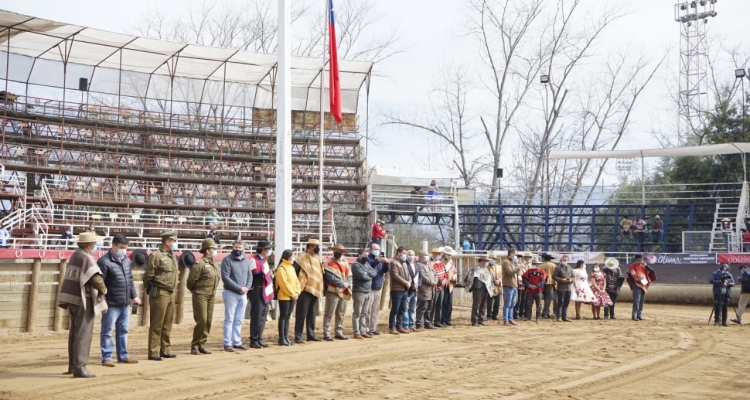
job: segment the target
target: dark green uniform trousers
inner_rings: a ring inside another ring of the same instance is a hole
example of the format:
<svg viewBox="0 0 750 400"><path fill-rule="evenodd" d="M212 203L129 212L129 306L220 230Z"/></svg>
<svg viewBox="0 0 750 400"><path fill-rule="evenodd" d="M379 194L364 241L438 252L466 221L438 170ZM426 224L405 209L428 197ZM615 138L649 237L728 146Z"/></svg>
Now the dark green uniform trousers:
<svg viewBox="0 0 750 400"><path fill-rule="evenodd" d="M150 296L150 322L148 348L148 358L166 355L170 353L170 337L172 325L174 317L175 294L159 288L157 297Z"/></svg>
<svg viewBox="0 0 750 400"><path fill-rule="evenodd" d="M196 324L194 328L193 337L191 344L191 349L204 349L207 341L207 338L210 332L214 307L214 295L198 294L193 294L192 299L193 311L194 319Z"/></svg>

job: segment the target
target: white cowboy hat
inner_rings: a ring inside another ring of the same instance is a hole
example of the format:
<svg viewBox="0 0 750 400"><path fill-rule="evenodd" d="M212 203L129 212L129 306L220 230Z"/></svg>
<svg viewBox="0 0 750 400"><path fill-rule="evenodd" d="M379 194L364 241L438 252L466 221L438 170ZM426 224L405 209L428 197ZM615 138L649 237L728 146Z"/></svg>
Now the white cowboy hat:
<svg viewBox="0 0 750 400"><path fill-rule="evenodd" d="M446 247L442 248L442 252L443 254L447 254L453 256L457 255L457 252L452 248L448 246L444 246Z"/></svg>
<svg viewBox="0 0 750 400"><path fill-rule="evenodd" d="M609 268L616 268L619 266L619 262L617 259L613 258L607 258L604 263L605 266Z"/></svg>
<svg viewBox="0 0 750 400"><path fill-rule="evenodd" d="M78 238L73 239L74 242L83 243L93 243L100 242L103 238L97 235L96 233L92 232L82 232L78 237Z"/></svg>

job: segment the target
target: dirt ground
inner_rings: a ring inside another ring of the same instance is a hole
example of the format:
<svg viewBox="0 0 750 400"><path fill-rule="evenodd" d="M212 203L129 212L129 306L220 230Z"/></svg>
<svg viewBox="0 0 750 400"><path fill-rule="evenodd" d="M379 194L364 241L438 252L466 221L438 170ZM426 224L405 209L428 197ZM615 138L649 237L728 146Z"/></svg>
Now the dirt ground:
<svg viewBox="0 0 750 400"><path fill-rule="evenodd" d="M747 399L750 388L745 369L750 351L750 327L705 325L711 308L679 306L646 305L644 322L634 322L624 318L613 321L580 320L569 323L546 321L539 323L521 322L515 327L504 327L493 320L487 327L470 327L467 309L455 309L455 327L397 336L382 335L373 339L324 342L233 353L220 352L221 324L217 319L208 344L214 355L189 355L192 324L174 325L172 340L177 358L160 362L146 361L146 328L131 329L129 344L130 355L142 362L108 369L99 364L98 332L94 335L89 370L99 376L95 379L76 379L60 374L67 369L67 333L9 334L0 337L0 399L83 399L90 398L158 400L174 399L339 398L406 398L621 399L638 398L695 399ZM265 341L276 344L276 322L268 322ZM627 304L621 304L620 316L628 316ZM243 325L243 336L248 336L248 324ZM344 328L352 326L348 318Z"/></svg>

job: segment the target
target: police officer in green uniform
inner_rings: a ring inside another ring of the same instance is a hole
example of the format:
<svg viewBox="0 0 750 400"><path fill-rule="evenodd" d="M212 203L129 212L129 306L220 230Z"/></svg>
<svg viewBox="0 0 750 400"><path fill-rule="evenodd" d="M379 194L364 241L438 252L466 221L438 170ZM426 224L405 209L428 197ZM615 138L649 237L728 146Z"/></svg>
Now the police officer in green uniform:
<svg viewBox="0 0 750 400"><path fill-rule="evenodd" d="M148 346L148 360L161 361L165 358L175 358L176 354L170 353L170 335L174 316L175 296L178 285L179 274L178 261L174 253L177 248L177 231L169 231L161 235L162 242L160 248L153 252L149 257L143 277L144 286L149 293L150 317L150 322Z"/></svg>
<svg viewBox="0 0 750 400"><path fill-rule="evenodd" d="M208 238L202 241L200 253L204 256L190 268L190 272L187 281L187 289L191 291L192 295L193 314L196 325L194 329L191 345L191 354L196 355L213 353L204 348L211 328L216 290L220 279L220 268L213 259L218 247L213 239Z"/></svg>

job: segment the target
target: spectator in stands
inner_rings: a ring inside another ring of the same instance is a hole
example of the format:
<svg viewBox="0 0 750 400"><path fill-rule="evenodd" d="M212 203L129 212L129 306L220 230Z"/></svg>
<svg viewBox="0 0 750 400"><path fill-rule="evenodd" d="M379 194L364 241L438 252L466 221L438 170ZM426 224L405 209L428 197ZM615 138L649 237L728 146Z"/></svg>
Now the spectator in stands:
<svg viewBox="0 0 750 400"><path fill-rule="evenodd" d="M372 279L370 295L370 307L367 313L367 327L369 330L369 335L381 335L377 330L377 325L379 317L382 292L382 288L384 284L384 274L389 271L389 264L384 255L380 253L380 246L375 243L371 243L370 252L367 258L368 264L376 271L376 275Z"/></svg>
<svg viewBox="0 0 750 400"><path fill-rule="evenodd" d="M252 276L249 261L245 255L243 242L235 241L231 254L223 258L221 265L221 276L224 289L222 295L224 305L223 344L224 351L231 352L235 349L246 350L250 349L242 344L241 331L244 314L248 300L246 295L252 285Z"/></svg>
<svg viewBox="0 0 750 400"><path fill-rule="evenodd" d="M721 229L723 237L727 252L731 252L730 246L730 242L731 234L733 231L733 226L730 218L723 218L721 224Z"/></svg>
<svg viewBox="0 0 750 400"><path fill-rule="evenodd" d="M434 199L439 198L439 189L437 185L435 180L432 180L429 187L429 190L426 196L429 199Z"/></svg>
<svg viewBox="0 0 750 400"><path fill-rule="evenodd" d="M748 231L750 231L750 216L746 216L744 219L745 229Z"/></svg>
<svg viewBox="0 0 750 400"><path fill-rule="evenodd" d="M213 240L216 246L218 246L218 248L222 248L220 246L220 239L218 235L215 230L215 229L212 228L208 233L206 237L207 238L209 238Z"/></svg>
<svg viewBox="0 0 750 400"><path fill-rule="evenodd" d="M471 235L466 235L466 236L463 242L462 241L462 246L464 251L475 251L476 249L475 241Z"/></svg>
<svg viewBox="0 0 750 400"><path fill-rule="evenodd" d="M381 245L381 241L388 236L387 232L384 229L385 225L385 221L381 220L377 220L375 224L373 224L372 228L371 243Z"/></svg>
<svg viewBox="0 0 750 400"><path fill-rule="evenodd" d="M60 244L65 247L63 248L65 249L69 249L72 244L73 235L71 226L70 228L69 226L61 236L60 239Z"/></svg>
<svg viewBox="0 0 750 400"><path fill-rule="evenodd" d="M646 229L646 223L643 218L639 216L640 217L637 217L634 225L634 229L636 237L637 243L643 243L645 237Z"/></svg>
<svg viewBox="0 0 750 400"><path fill-rule="evenodd" d="M423 194L420 186L414 186L414 191L413 189L410 193L412 197L421 197Z"/></svg>
<svg viewBox="0 0 750 400"><path fill-rule="evenodd" d="M112 248L104 255L98 259L97 264L101 271L101 275L107 289L106 299L108 306L108 312L102 316L101 324L100 343L102 355L102 365L108 367L116 366L112 361L113 345L116 344L117 363L133 364L138 362L129 357L127 350L127 338L129 325L130 305L135 304L141 304L134 283L131 268L131 261L126 255L128 240L124 235L115 235L112 240ZM112 329L116 329L116 340L113 344L112 335Z"/></svg>
<svg viewBox="0 0 750 400"><path fill-rule="evenodd" d="M746 252L750 251L750 231L746 230L742 230L742 233L743 251Z"/></svg>
<svg viewBox="0 0 750 400"><path fill-rule="evenodd" d="M4 225L0 225L0 248L9 248L8 240L10 239L10 235L8 231Z"/></svg>
<svg viewBox="0 0 750 400"><path fill-rule="evenodd" d="M206 219L206 224L210 226L216 226L219 222L219 215L218 211L214 208L211 208L207 214Z"/></svg>
<svg viewBox="0 0 750 400"><path fill-rule="evenodd" d="M627 236L629 240L632 240L632 221L626 216L624 216L621 221L619 225L620 227L621 233L623 236Z"/></svg>
<svg viewBox="0 0 750 400"><path fill-rule="evenodd" d="M653 237L656 236L659 243L663 240L663 225L659 215L656 215L652 224L651 229L649 232L649 241L653 243Z"/></svg>

